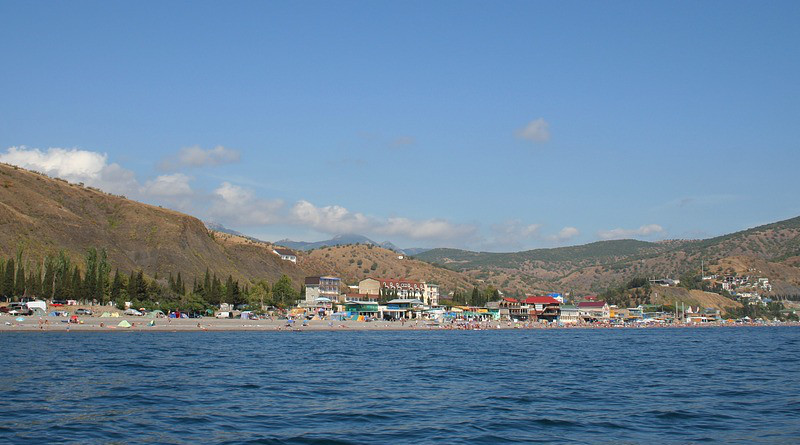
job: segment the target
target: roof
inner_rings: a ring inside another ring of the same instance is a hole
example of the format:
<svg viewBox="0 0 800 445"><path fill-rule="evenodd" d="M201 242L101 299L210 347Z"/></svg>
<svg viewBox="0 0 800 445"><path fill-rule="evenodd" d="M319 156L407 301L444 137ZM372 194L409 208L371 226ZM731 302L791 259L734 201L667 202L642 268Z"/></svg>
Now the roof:
<svg viewBox="0 0 800 445"><path fill-rule="evenodd" d="M603 301L586 301L578 303L578 307L581 308L601 308L605 306L607 302Z"/></svg>
<svg viewBox="0 0 800 445"><path fill-rule="evenodd" d="M529 304L559 304L558 300L552 297L548 296L533 296L525 299L522 303Z"/></svg>
<svg viewBox="0 0 800 445"><path fill-rule="evenodd" d="M305 281L304 284L307 285L318 285L320 280L320 277L318 276L314 276L312 277L305 277Z"/></svg>
<svg viewBox="0 0 800 445"><path fill-rule="evenodd" d="M273 250L280 255L292 256L296 256L295 252L289 249L281 248L274 248Z"/></svg>
<svg viewBox="0 0 800 445"><path fill-rule="evenodd" d="M504 301L509 302L516 303L520 302L517 299L508 297L504 297L503 300Z"/></svg>
<svg viewBox="0 0 800 445"><path fill-rule="evenodd" d="M417 281L401 279L387 279L379 278L375 280L380 282L382 286L390 285L395 285L395 286L404 284L407 285L421 287L422 283Z"/></svg>
<svg viewBox="0 0 800 445"><path fill-rule="evenodd" d="M423 302L418 299L395 299L388 301L387 304L400 304L409 303L409 304L413 303L422 304Z"/></svg>

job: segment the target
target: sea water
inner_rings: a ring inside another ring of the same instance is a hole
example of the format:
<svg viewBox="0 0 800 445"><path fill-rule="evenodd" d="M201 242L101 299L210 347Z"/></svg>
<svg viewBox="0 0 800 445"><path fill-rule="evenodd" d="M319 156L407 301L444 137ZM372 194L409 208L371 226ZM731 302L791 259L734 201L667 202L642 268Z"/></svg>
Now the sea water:
<svg viewBox="0 0 800 445"><path fill-rule="evenodd" d="M800 327L740 327L680 329L604 329L461 331L231 332L153 333L134 332L0 333L3 361L0 372L0 442L11 443L385 443L706 443L798 443L800 439Z"/></svg>

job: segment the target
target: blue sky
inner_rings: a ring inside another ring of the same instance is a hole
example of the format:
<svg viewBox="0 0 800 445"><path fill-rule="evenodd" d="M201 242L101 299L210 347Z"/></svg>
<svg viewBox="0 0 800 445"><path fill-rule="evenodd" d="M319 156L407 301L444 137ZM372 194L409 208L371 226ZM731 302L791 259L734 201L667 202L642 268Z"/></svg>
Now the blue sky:
<svg viewBox="0 0 800 445"><path fill-rule="evenodd" d="M351 231L404 246L445 246L498 251L565 245L628 237L649 240L706 237L800 215L796 174L800 159L800 3L796 2L318 2L0 2L0 160L90 184L143 201L172 207L268 240L286 238L316 240Z"/></svg>

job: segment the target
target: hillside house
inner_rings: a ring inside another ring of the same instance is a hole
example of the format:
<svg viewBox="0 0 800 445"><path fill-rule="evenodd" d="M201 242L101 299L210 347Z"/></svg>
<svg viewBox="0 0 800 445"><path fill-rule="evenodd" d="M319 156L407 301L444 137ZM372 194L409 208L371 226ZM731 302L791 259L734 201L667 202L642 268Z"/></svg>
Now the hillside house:
<svg viewBox="0 0 800 445"><path fill-rule="evenodd" d="M290 261L297 264L297 254L293 251L289 249L281 248L274 248L272 252L279 256L280 256L281 260Z"/></svg>

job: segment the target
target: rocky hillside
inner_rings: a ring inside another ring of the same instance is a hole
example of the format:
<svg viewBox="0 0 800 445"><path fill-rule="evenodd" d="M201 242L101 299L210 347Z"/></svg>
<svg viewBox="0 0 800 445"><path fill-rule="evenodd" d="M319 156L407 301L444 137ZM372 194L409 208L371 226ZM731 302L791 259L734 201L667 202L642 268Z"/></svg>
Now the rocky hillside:
<svg viewBox="0 0 800 445"><path fill-rule="evenodd" d="M361 244L333 246L317 249L303 254L300 258L298 264L312 274L325 274L335 271L349 284L355 284L360 280L367 277L386 278L402 278L439 284L443 292L449 292L457 289L466 291L472 288L473 282L469 277L461 273L431 265L425 262L408 258L398 253L378 246Z"/></svg>
<svg viewBox="0 0 800 445"><path fill-rule="evenodd" d="M201 221L191 216L170 210L140 203L94 189L52 178L0 163L0 256L7 258L15 255L19 246L24 247L26 262L36 263L48 254L55 254L63 248L75 261L81 262L85 251L91 247L106 248L112 265L124 272L140 268L149 276L181 272L186 280L204 274L206 267L220 276L232 275L237 280L266 279L273 282L286 273L299 283L306 272L292 263L281 260L271 252L272 246L245 238L209 231Z"/></svg>
<svg viewBox="0 0 800 445"><path fill-rule="evenodd" d="M705 240L677 240L655 243L633 240L602 241L585 245L551 249L539 249L513 253L472 252L453 249L435 249L419 254L418 259L466 273L472 277L512 291L559 290L582 292L597 292L637 276L659 276L676 277L690 270L699 270L702 259L708 270L723 272L732 258L737 258L738 264L746 269L753 267L769 270L778 288L790 290L800 287L800 221L800 217Z"/></svg>

